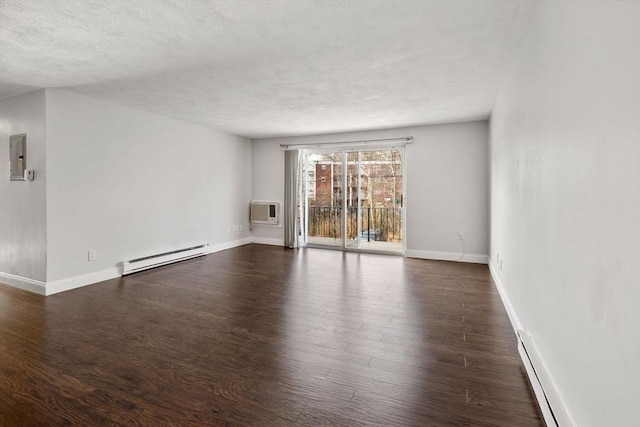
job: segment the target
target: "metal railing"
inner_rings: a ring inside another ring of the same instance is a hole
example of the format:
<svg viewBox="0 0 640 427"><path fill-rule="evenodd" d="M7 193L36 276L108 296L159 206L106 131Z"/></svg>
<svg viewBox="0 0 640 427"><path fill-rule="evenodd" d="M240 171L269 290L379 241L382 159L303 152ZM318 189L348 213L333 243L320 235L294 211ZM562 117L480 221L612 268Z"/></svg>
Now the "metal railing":
<svg viewBox="0 0 640 427"><path fill-rule="evenodd" d="M395 207L363 207L362 209L360 229L360 238L369 241L376 240L402 242L402 207ZM340 238L342 229L342 207L332 207L308 206L308 236L313 237L323 237ZM358 236L357 207L349 207L347 211L347 228L346 233L348 239L354 239Z"/></svg>

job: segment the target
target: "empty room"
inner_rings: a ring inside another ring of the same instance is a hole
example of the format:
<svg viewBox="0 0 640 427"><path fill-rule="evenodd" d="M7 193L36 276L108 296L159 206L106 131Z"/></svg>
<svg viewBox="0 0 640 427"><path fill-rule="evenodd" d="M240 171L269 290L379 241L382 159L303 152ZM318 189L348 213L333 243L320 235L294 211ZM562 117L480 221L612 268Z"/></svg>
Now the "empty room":
<svg viewBox="0 0 640 427"><path fill-rule="evenodd" d="M640 0L425 0L0 0L0 426L116 425L167 426L471 426L640 427Z"/></svg>

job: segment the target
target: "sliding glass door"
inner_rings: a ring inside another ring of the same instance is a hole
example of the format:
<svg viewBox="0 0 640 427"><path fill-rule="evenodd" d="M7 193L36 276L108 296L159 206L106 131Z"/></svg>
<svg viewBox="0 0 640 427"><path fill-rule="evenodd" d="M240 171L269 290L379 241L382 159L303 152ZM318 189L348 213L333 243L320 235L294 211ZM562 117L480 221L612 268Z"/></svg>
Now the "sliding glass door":
<svg viewBox="0 0 640 427"><path fill-rule="evenodd" d="M404 149L390 149L363 150L305 151L303 165L304 231L303 242L311 246L337 247L344 249L402 253L404 249L404 205L405 199L404 184Z"/></svg>

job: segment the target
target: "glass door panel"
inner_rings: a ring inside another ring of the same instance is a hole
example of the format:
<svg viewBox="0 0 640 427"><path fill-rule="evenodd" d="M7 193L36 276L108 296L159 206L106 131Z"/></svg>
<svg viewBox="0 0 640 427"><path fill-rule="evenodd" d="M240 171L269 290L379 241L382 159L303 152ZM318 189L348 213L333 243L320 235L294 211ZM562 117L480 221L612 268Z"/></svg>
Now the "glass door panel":
<svg viewBox="0 0 640 427"><path fill-rule="evenodd" d="M343 247L343 242L342 178L343 180L342 169L343 157L342 153L310 153L306 158L307 182L307 231L306 242L313 245L334 246Z"/></svg>
<svg viewBox="0 0 640 427"><path fill-rule="evenodd" d="M403 248L402 236L404 195L403 190L402 150L364 151L360 153L360 191L361 195L359 248L371 251L402 252Z"/></svg>

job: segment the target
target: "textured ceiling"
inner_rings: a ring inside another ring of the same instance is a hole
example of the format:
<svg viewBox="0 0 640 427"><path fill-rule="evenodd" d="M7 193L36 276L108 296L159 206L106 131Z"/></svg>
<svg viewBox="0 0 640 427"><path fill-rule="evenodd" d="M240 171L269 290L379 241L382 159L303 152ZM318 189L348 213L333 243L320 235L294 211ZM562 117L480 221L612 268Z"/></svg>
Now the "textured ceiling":
<svg viewBox="0 0 640 427"><path fill-rule="evenodd" d="M315 134L479 119L488 117L534 4L529 0L387 1L363 0L321 1L279 0L188 1L141 0L65 1L42 0L0 1L0 97L6 97L44 87L59 87L100 98L106 101L251 137Z"/></svg>

